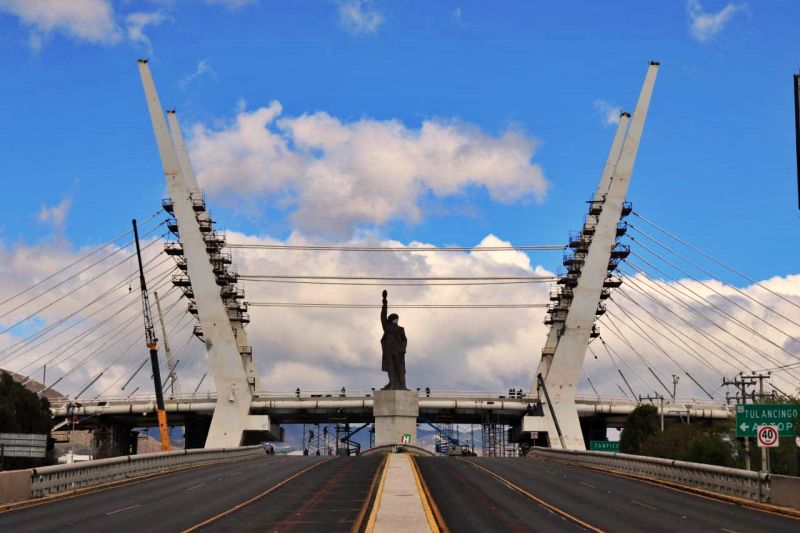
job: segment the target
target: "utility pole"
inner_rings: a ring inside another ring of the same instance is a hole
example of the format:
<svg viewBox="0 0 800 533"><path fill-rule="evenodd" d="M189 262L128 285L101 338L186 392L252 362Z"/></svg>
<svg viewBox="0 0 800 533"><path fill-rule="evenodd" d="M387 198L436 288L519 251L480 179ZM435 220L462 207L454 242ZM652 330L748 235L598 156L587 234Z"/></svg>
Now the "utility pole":
<svg viewBox="0 0 800 533"><path fill-rule="evenodd" d="M676 392L678 381L679 383L680 376L673 374L672 373L673 390L672 399L673 397L673 402L676 402Z"/></svg>
<svg viewBox="0 0 800 533"><path fill-rule="evenodd" d="M757 379L759 383L759 391L758 395L759 399L759 404L763 402L765 396L764 389L764 381L770 379L770 373L768 372L765 374L761 373L757 374L753 373L749 377L755 380ZM764 472L769 472L769 448L761 447L761 463L762 461L761 470Z"/></svg>
<svg viewBox="0 0 800 533"><path fill-rule="evenodd" d="M739 377L732 380L730 380L723 378L722 386L733 386L739 388L739 393L732 397L729 397L726 393L726 400L729 404L731 399L735 399L738 404L740 400L742 404L746 404L748 396L747 387L755 385L755 376L746 376L740 372ZM751 467L749 441L749 437L744 437L745 469L750 471ZM754 401L755 397L755 393L751 393L751 401Z"/></svg>
<svg viewBox="0 0 800 533"><path fill-rule="evenodd" d="M170 388L170 395L174 397L177 386L177 377L175 373L175 368L176 364L173 360L168 340L167 332L161 307L158 293L154 291L154 297L156 305L163 337L163 342L169 370L168 377ZM178 389L178 395L180 392Z"/></svg>
<svg viewBox="0 0 800 533"><path fill-rule="evenodd" d="M657 394L652 396L643 396L639 395L639 400L640 404L643 400L653 401L654 400L659 400L660 402L659 412L660 416L660 427L662 434L664 431L664 398L662 394Z"/></svg>
<svg viewBox="0 0 800 533"><path fill-rule="evenodd" d="M161 438L161 451L171 451L171 447L163 394L158 357L157 340L151 314L143 267L138 232L137 223L135 219L132 220L140 277L140 283L146 339L146 344L149 351L156 396L158 425Z"/></svg>

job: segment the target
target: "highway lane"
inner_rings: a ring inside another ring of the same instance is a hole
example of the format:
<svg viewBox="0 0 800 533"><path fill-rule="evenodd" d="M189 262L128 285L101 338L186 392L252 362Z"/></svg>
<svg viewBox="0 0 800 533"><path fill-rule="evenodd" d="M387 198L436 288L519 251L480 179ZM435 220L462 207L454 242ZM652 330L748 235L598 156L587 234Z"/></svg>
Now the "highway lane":
<svg viewBox="0 0 800 533"><path fill-rule="evenodd" d="M577 523L535 502L466 462L450 457L417 457L417 464L433 499L441 514L448 529L454 532L476 532L499 531L517 532L528 531L544 531L553 532L586 530Z"/></svg>
<svg viewBox="0 0 800 533"><path fill-rule="evenodd" d="M683 533L717 531L742 533L751 531L790 532L800 531L800 520L671 489L663 486L578 467L527 458L471 458L460 461L483 467L562 510L606 531L641 531L656 532L679 531Z"/></svg>
<svg viewBox="0 0 800 533"><path fill-rule="evenodd" d="M368 516L368 508L378 484L378 479L385 456L366 456L362 457L342 457L326 463L290 481L267 496L239 509L200 529L200 531L239 532L258 531L301 532L350 532L354 525L364 525Z"/></svg>
<svg viewBox="0 0 800 533"><path fill-rule="evenodd" d="M119 531L175 532L188 528L264 491L285 479L314 465L331 459L324 457L297 457L267 456L256 460L213 465L167 475L71 498L0 513L0 531L12 531L18 533L52 531L85 533Z"/></svg>

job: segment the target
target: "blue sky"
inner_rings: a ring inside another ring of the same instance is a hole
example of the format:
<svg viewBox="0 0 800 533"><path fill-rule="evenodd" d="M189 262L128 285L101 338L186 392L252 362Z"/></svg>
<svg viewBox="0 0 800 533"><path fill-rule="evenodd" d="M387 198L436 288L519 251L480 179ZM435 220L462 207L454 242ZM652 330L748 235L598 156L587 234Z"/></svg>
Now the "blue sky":
<svg viewBox="0 0 800 533"><path fill-rule="evenodd" d="M165 107L177 107L197 173L218 224L236 239L254 242L424 242L438 245L563 244L581 224L614 134L616 109L633 109L649 60L659 59L661 66L629 194L636 211L761 281L778 276L769 286L784 295L800 295L795 232L798 221L791 80L800 65L799 4L793 1L513 2L330 0L284 2L235 0L78 0L50 3L40 0L0 0L0 64L5 75L0 86L0 170L5 202L0 224L1 292L11 294L63 266L87 249L128 230L131 217L145 218L159 209L164 181L136 65L137 58L147 56ZM424 311L402 315L412 341L409 383L454 389L528 387L546 334L542 308L522 312ZM380 385L377 317L361 313L254 308L249 333L265 390L334 389ZM240 273L375 275L509 275L553 272L562 265L559 252L492 254L354 254L274 253L234 251ZM752 286L746 290L769 305L706 302L730 311L718 330L740 335L753 316L771 324L775 308L782 312L781 328L760 339L775 361L742 344L734 349L753 356L748 371L796 361L800 335L796 304ZM549 288L542 284L521 288L392 288L395 303L546 302ZM247 301L371 302L377 287L307 287L248 282ZM686 349L669 348L716 387L721 377L744 369L723 359L698 366ZM586 369L604 394L618 393L609 361L587 359ZM134 351L98 383L97 390L113 390L139 362ZM664 376L678 371L631 328L628 334ZM638 361L608 326L614 305L599 322L604 338L635 366ZM83 304L87 297L80 294L36 318L48 324ZM91 361L64 390L79 390L103 369L106 361ZM199 356L183 375L193 385L206 369ZM8 368L19 370L39 355L33 352ZM637 282L629 277L623 290L634 296ZM176 336L192 340L189 327ZM622 290L611 301L625 303ZM664 320L677 320L654 307Z"/></svg>
<svg viewBox="0 0 800 533"><path fill-rule="evenodd" d="M638 211L759 278L797 272L792 235L797 221L791 74L800 65L796 27L800 6L792 1L739 4L706 0L698 9L710 17L733 5L733 12L707 38L692 33L691 5L684 2L356 2L353 7L367 17L360 27L342 17L344 3L322 1L262 2L114 2L112 15L121 33L115 37L87 37L64 25L45 26L20 14L14 3L0 2L0 62L5 73L0 111L6 122L0 136L0 161L6 201L0 236L6 245L52 238L54 225L39 221L41 208L70 200L62 235L77 245L100 242L128 224L128 219L155 211L164 185L134 61L148 55L164 104L178 109L184 125L201 124L218 129L230 123L243 103L249 111L279 100L287 117L323 111L345 123L367 118L398 121L413 131L427 119L460 120L496 137L512 127L539 141L532 161L540 166L550 186L545 199L495 203L481 186L467 186L456 195L422 197L423 217L413 223L401 217L370 227L400 241L473 244L491 232L516 244L563 243L569 230L578 227L613 135L596 102L632 109L649 58L663 63L629 196ZM216 205L216 217L227 228L282 237L294 228L286 213L265 201L256 211ZM132 13L159 14L158 23L145 26L140 37L130 37L128 16ZM536 259L555 269L558 257Z"/></svg>

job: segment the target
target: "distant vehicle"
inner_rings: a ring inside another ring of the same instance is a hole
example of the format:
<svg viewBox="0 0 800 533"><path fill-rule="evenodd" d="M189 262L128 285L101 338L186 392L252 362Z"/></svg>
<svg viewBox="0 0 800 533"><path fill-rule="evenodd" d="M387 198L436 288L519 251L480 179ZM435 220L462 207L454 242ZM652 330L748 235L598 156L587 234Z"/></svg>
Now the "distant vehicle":
<svg viewBox="0 0 800 533"><path fill-rule="evenodd" d="M262 442L261 445L265 450L266 454L270 455L274 455L275 453L275 447L272 443L266 442Z"/></svg>
<svg viewBox="0 0 800 533"><path fill-rule="evenodd" d="M447 456L476 456L476 452L475 454L468 445L450 445L447 450Z"/></svg>
<svg viewBox="0 0 800 533"><path fill-rule="evenodd" d="M71 452L61 455L58 459L58 464L70 464L80 462L85 462L93 460L93 456L91 455L74 454Z"/></svg>

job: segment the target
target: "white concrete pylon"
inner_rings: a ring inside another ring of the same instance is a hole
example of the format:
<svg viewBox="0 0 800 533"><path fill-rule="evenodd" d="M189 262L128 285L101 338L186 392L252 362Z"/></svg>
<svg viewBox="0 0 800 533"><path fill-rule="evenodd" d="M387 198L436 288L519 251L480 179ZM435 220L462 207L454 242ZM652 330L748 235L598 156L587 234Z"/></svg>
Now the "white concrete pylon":
<svg viewBox="0 0 800 533"><path fill-rule="evenodd" d="M181 173L185 177L185 181L190 192L202 195L202 191L199 186L196 177L182 133L175 109L167 111L167 119L172 140L177 156ZM251 351L240 355L247 377L250 390L253 394L260 389L260 382ZM248 336L243 324L238 321L231 321L235 339L238 346L249 347ZM205 220L210 220L207 210L197 214Z"/></svg>
<svg viewBox="0 0 800 533"><path fill-rule="evenodd" d="M172 201L181 241L202 328L211 371L220 400L215 407L205 447L235 447L242 443L244 431L247 427L252 395L241 360L235 337L206 251L206 247L192 204L191 192L182 174L180 165L146 59L140 60L138 65L165 175L167 179L167 190Z"/></svg>
<svg viewBox="0 0 800 533"><path fill-rule="evenodd" d="M602 205L581 270L564 322L557 333L550 332L556 343L552 356L543 356L536 375L542 374L550 401L549 406L542 393L539 397L543 404L543 417L524 417L522 431L544 431L548 433L551 446L572 449L585 449L575 401L577 386L586 351L596 316L604 281L608 274L608 265L616 239L616 231L636 157L658 69L658 63L651 62L632 118L617 158L615 154L623 125L618 128L595 198L599 198ZM532 389L538 390L536 377ZM557 429L552 413L557 420Z"/></svg>

